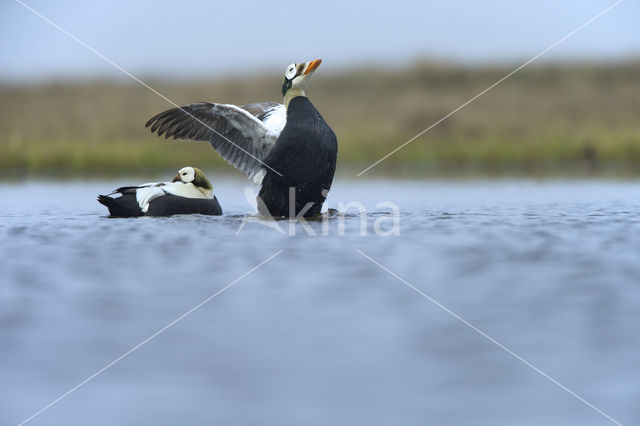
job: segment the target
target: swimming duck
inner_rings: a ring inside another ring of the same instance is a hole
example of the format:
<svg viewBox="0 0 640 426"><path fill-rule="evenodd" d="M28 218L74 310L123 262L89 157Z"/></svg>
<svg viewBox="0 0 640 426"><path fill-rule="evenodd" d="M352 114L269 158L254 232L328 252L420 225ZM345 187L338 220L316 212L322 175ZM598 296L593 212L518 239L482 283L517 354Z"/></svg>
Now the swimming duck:
<svg viewBox="0 0 640 426"><path fill-rule="evenodd" d="M305 92L313 73L320 65L321 59L308 62L291 64L285 71L282 93L285 104L265 102L240 106L206 102L196 103L165 111L151 118L145 125L166 138L208 141L223 159L244 173L256 183L262 185L257 200L260 213L273 216L312 216L319 213L331 186L335 171L337 155L337 140L335 134L306 96Z"/></svg>
<svg viewBox="0 0 640 426"><path fill-rule="evenodd" d="M148 183L136 186L128 186L119 188L107 195L98 195L98 202L108 207L111 217L167 216L178 214L192 214L221 215L222 211L209 180L200 169L193 167L186 167L181 169L171 182ZM121 195L115 198L110 196L117 194Z"/></svg>

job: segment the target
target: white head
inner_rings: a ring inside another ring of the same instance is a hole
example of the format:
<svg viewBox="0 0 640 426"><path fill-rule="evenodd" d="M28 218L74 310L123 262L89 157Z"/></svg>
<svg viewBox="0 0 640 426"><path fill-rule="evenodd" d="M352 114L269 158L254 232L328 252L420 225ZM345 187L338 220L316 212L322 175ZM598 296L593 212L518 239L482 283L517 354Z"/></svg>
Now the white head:
<svg viewBox="0 0 640 426"><path fill-rule="evenodd" d="M213 187L208 179L200 169L193 167L184 167L178 171L178 173L172 182L182 182L186 184L189 183L193 184L199 190L208 197L212 199L213 193Z"/></svg>
<svg viewBox="0 0 640 426"><path fill-rule="evenodd" d="M301 63L294 63L288 66L285 71L282 89L282 94L285 98L285 104L288 104L288 100L289 100L296 96L305 96L304 90L306 89L311 79L312 74L318 67L322 61L320 58L309 62Z"/></svg>
<svg viewBox="0 0 640 426"><path fill-rule="evenodd" d="M185 167L181 169L180 169L177 175L174 179L173 181L175 182L177 181L181 181L185 183L192 183L195 179L195 177L196 173L194 168L192 167Z"/></svg>

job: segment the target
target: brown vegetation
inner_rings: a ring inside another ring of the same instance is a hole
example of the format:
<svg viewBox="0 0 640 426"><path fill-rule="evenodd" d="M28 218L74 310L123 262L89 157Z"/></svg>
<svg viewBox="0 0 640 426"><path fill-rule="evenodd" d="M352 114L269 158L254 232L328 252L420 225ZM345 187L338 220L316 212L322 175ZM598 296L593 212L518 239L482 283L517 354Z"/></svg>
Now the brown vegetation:
<svg viewBox="0 0 640 426"><path fill-rule="evenodd" d="M384 162L377 172L457 175L464 172L491 174L568 174L583 173L640 174L640 62L602 65L576 64L531 66L522 70L425 134ZM226 172L231 170L206 143L164 142L143 127L147 118L172 106L135 82L86 81L29 86L0 86L0 175L59 173L74 175L134 174L163 169L175 169L190 164ZM511 67L466 67L424 63L403 70L357 69L336 73L319 69L308 95L334 129L339 139L339 162L342 170L358 171L415 135L508 73ZM239 104L268 100L279 101L281 75L274 73L268 76L192 82L149 81L151 86L180 105L198 101L210 101Z"/></svg>

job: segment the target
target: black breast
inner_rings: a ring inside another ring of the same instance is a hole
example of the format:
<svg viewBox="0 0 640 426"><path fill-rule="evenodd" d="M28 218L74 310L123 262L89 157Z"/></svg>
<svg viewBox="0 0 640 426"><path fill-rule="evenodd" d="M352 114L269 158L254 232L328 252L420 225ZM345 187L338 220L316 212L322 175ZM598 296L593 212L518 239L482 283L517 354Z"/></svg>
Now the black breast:
<svg viewBox="0 0 640 426"><path fill-rule="evenodd" d="M283 176L280 176L271 170L267 169L259 196L264 204L258 203L262 214L266 214L264 206L273 217L296 215L306 209L303 216L312 216L318 214L331 186L335 170L337 155L337 140L334 133L307 97L299 96L290 101L287 112L287 122L274 147L265 160L266 164ZM295 192L295 210L289 208L290 191Z"/></svg>

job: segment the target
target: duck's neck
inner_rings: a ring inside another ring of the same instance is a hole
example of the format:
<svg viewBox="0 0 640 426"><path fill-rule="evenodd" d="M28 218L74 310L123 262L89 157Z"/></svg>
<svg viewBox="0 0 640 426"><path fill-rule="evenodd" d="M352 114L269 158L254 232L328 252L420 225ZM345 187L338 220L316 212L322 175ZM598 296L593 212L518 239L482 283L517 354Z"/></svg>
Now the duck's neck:
<svg viewBox="0 0 640 426"><path fill-rule="evenodd" d="M306 94L304 90L300 88L292 88L287 91L284 98L284 102L285 108L287 108L288 110L289 102L294 98L300 96L306 97Z"/></svg>

